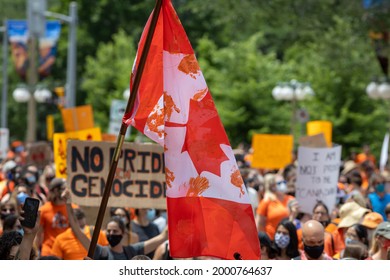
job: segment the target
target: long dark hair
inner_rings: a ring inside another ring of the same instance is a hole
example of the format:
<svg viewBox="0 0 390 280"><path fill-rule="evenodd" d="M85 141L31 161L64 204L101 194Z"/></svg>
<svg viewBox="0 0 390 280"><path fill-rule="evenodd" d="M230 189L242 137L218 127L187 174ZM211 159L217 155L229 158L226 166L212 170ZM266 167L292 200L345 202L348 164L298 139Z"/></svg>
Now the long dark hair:
<svg viewBox="0 0 390 280"><path fill-rule="evenodd" d="M367 248L369 247L368 238L367 228L360 224L355 224L351 227L356 231L356 233L359 239L363 244L367 246Z"/></svg>
<svg viewBox="0 0 390 280"><path fill-rule="evenodd" d="M300 255L298 248L298 240L296 228L294 224L286 218L280 222L276 228L277 229L280 225L287 229L289 233L290 239L290 241L286 249L286 255L291 258L294 258ZM276 246L278 253L279 257L281 254L281 249L277 246Z"/></svg>
<svg viewBox="0 0 390 280"><path fill-rule="evenodd" d="M125 225L121 218L118 216L115 216L111 217L108 223L113 222L117 223L123 234L125 234Z"/></svg>

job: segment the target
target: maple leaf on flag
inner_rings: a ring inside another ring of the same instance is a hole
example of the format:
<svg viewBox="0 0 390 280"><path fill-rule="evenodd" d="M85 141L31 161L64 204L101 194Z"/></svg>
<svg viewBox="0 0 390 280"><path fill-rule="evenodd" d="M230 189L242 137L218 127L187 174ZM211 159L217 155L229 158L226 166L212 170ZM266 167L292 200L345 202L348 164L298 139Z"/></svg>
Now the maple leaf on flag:
<svg viewBox="0 0 390 280"><path fill-rule="evenodd" d="M184 143L182 148L182 152L188 152L189 155L199 175L204 171L208 171L218 176L221 176L220 167L222 162L228 160L228 158L221 148L220 144L230 145L215 107L210 94L208 94L201 100L197 101L192 99L190 100L188 121L185 125L166 122L165 126L173 127L186 126L186 134Z"/></svg>

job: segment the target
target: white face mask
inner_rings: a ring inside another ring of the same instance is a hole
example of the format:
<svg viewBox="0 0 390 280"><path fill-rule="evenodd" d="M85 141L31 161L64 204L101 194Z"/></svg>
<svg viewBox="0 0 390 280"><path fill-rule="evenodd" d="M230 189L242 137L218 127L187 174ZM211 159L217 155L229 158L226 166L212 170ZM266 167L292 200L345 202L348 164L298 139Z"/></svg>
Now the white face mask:
<svg viewBox="0 0 390 280"><path fill-rule="evenodd" d="M276 190L280 192L285 193L287 192L287 186L286 181L280 181L276 183Z"/></svg>
<svg viewBox="0 0 390 280"><path fill-rule="evenodd" d="M289 235L285 235L281 233L276 233L275 236L275 243L278 247L282 249L286 248L289 244L290 240L290 236Z"/></svg>

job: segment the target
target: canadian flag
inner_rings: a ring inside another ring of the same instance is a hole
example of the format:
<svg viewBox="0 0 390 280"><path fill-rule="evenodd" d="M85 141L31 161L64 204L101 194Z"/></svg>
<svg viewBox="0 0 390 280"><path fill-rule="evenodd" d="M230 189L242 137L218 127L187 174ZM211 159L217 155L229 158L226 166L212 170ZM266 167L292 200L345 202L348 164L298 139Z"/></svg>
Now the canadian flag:
<svg viewBox="0 0 390 280"><path fill-rule="evenodd" d="M250 201L234 156L233 152L191 45L170 0L163 0L161 9L132 112L124 116L123 121L126 125L131 125L165 148L166 186L170 253L172 257L181 258L200 256L210 256L225 259L234 259L240 257L244 259L260 259L260 247ZM146 35L150 26L151 16L146 25L139 44L138 54L140 54L144 48ZM137 55L133 68L132 81L139 65L139 56Z"/></svg>

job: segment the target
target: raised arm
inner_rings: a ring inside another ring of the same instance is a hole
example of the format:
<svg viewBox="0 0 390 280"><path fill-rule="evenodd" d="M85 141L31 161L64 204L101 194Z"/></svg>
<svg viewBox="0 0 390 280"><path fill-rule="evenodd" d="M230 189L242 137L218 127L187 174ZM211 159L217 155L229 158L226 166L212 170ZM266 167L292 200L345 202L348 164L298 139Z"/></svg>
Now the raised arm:
<svg viewBox="0 0 390 280"><path fill-rule="evenodd" d="M71 200L71 196L69 190L68 191L67 187L61 195L61 198L65 200L66 202L66 208L68 216L68 220L71 228L76 237L87 251L89 250L90 242L90 241L86 235L84 234L75 218L73 212Z"/></svg>
<svg viewBox="0 0 390 280"><path fill-rule="evenodd" d="M18 252L16 255L15 259L20 260L29 260L32 248L33 248L34 240L40 228L40 214L38 211L38 214L34 228L23 227L24 234L23 237L22 241L19 247ZM20 220L23 221L24 219L23 215L25 211L21 210L21 215Z"/></svg>
<svg viewBox="0 0 390 280"><path fill-rule="evenodd" d="M144 242L144 253L147 254L151 253L152 252L161 244L168 239L168 227L166 227L160 234Z"/></svg>

